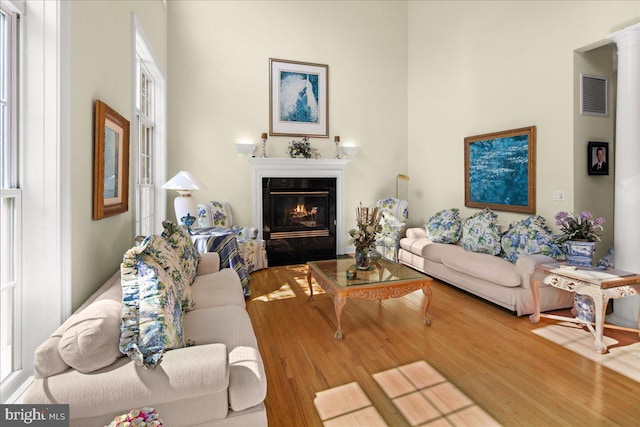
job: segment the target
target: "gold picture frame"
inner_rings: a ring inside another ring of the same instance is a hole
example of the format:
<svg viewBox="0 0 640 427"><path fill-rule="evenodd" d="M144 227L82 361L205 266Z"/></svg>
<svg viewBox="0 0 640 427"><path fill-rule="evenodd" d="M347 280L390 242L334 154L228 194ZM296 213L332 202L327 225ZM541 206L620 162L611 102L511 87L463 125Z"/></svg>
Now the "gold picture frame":
<svg viewBox="0 0 640 427"><path fill-rule="evenodd" d="M102 101L96 99L95 106L94 151L93 184L93 219L97 220L129 211L128 210L129 186L129 136L130 126L129 121L115 111Z"/></svg>
<svg viewBox="0 0 640 427"><path fill-rule="evenodd" d="M495 210L532 214L536 213L536 126L521 128L469 137L464 138L465 146L464 152L465 170L465 206L475 208L489 208Z"/></svg>

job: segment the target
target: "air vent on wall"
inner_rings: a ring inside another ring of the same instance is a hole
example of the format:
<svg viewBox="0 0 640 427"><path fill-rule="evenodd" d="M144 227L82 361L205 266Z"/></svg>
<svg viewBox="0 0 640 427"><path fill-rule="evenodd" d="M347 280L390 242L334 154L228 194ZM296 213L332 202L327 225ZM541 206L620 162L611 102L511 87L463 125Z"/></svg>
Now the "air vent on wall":
<svg viewBox="0 0 640 427"><path fill-rule="evenodd" d="M606 77L581 74L581 115L608 116L608 107L607 103L608 95L608 78Z"/></svg>

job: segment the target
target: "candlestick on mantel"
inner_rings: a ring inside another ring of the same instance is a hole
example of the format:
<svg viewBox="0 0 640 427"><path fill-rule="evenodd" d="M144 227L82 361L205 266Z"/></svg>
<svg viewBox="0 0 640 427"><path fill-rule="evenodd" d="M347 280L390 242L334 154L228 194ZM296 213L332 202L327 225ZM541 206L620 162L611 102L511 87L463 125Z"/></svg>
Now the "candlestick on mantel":
<svg viewBox="0 0 640 427"><path fill-rule="evenodd" d="M266 151L267 132L263 132L261 135L262 143L262 151L261 158L267 158Z"/></svg>
<svg viewBox="0 0 640 427"><path fill-rule="evenodd" d="M340 151L339 147L340 143L340 136L335 136L334 139L334 141L336 149L335 154L335 158L338 159L340 158Z"/></svg>

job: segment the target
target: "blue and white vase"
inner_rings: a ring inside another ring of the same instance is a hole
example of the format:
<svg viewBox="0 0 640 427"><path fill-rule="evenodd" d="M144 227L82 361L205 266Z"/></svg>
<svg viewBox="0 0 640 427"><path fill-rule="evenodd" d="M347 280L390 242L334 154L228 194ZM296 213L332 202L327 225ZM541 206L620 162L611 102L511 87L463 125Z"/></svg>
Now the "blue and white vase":
<svg viewBox="0 0 640 427"><path fill-rule="evenodd" d="M566 256L567 264L577 266L588 267L592 267L593 263L593 258L595 250L595 242L569 240L564 245L564 251Z"/></svg>
<svg viewBox="0 0 640 427"><path fill-rule="evenodd" d="M574 305L576 312L576 317L584 321L591 322L595 322L595 304L593 300L590 296L586 295L575 294L574 299Z"/></svg>
<svg viewBox="0 0 640 427"><path fill-rule="evenodd" d="M368 270L370 265L370 260L368 254L369 251L367 247L367 249L356 249L355 256L357 269L364 270Z"/></svg>

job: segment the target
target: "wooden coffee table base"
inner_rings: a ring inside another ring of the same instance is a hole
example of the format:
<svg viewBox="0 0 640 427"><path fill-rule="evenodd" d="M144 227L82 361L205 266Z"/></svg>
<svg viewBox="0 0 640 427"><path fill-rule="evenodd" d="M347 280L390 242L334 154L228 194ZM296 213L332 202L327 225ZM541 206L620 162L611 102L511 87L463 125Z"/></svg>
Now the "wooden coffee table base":
<svg viewBox="0 0 640 427"><path fill-rule="evenodd" d="M343 337L341 319L343 309L346 303L348 298L354 298L366 300L378 300L402 297L421 288L426 297L423 309L423 323L430 326L431 322L426 315L432 298L432 293L430 287L431 278L425 277L425 278L393 282L383 285L359 285L352 288L337 288L320 274L314 274L314 269L310 266L308 270L307 278L310 291L309 301L313 300L313 292L312 281L313 277L327 294L334 295L334 304L337 320L337 325L338 329L335 333L334 338L340 341Z"/></svg>

